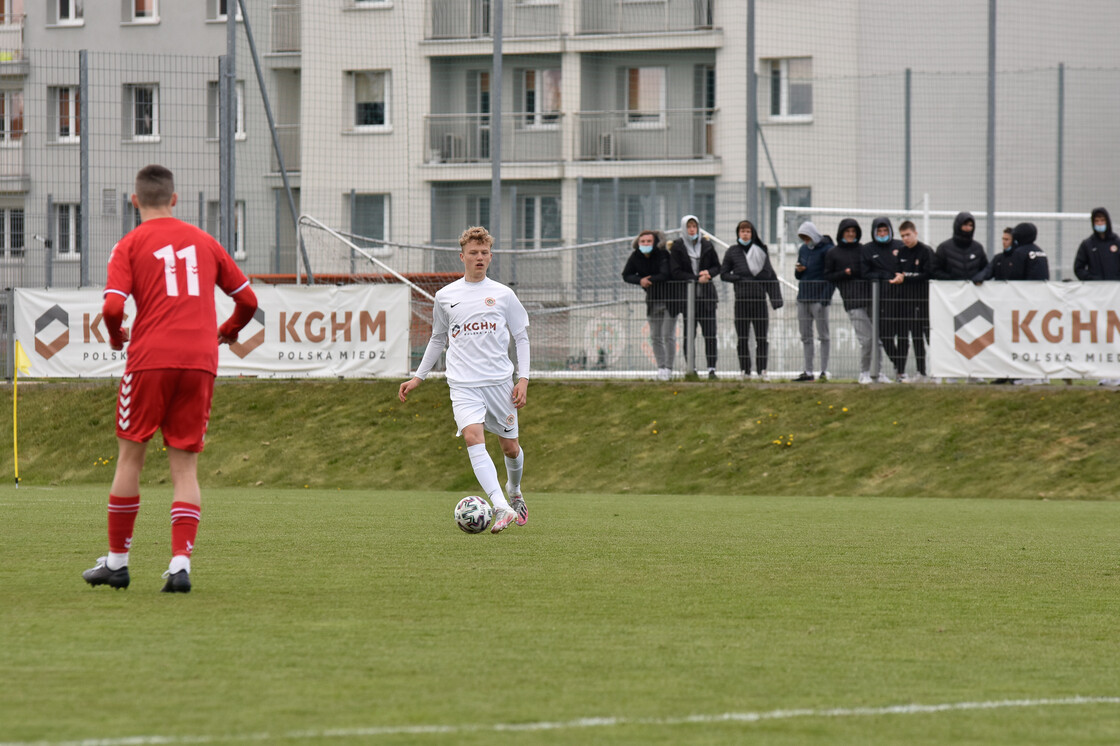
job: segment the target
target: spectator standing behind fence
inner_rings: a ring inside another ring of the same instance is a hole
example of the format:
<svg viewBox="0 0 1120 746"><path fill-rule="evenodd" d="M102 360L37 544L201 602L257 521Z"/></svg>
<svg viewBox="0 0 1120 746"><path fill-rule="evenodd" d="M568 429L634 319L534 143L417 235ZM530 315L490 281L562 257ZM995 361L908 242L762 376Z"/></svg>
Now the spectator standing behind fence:
<svg viewBox="0 0 1120 746"><path fill-rule="evenodd" d="M646 230L634 238L633 249L622 272L623 278L627 283L639 285L645 292L650 339L656 363L658 367L657 378L664 381L670 380L676 344L675 339L676 311L673 302L669 270L669 255L664 246L665 240L662 232Z"/></svg>
<svg viewBox="0 0 1120 746"><path fill-rule="evenodd" d="M872 240L865 247L874 269L874 277L880 281L880 302L877 334L884 351L899 375L905 371L905 355L899 360L899 338L901 331L901 284L904 279L899 264L900 251L904 247L901 241L894 237L893 227L888 217L875 217L872 222ZM880 368L878 379L880 383L893 383L883 364Z"/></svg>
<svg viewBox="0 0 1120 746"><path fill-rule="evenodd" d="M695 323L699 326L704 337L709 380L715 380L717 359L716 316L718 296L712 281L720 274L720 260L710 240L704 236L697 218L693 215L686 215L681 220L681 238L670 244L670 274L673 281L697 282L696 294ZM684 330L684 353L687 360L689 353L687 341L689 329ZM687 322L687 310L682 303L681 311L685 313Z"/></svg>
<svg viewBox="0 0 1120 746"><path fill-rule="evenodd" d="M982 244L974 239L975 221L971 213L962 210L956 217L953 224L953 237L939 244L935 253L932 277L939 280L974 280L988 267L988 258Z"/></svg>
<svg viewBox="0 0 1120 746"><path fill-rule="evenodd" d="M1077 278L1083 281L1091 281L1120 280L1120 239L1113 230L1109 213L1103 206L1092 209L1091 218L1093 232L1079 246L1074 263L1074 271Z"/></svg>
<svg viewBox="0 0 1120 746"><path fill-rule="evenodd" d="M734 320L737 337L737 350L740 369L744 377L751 376L751 361L749 345L750 329L754 330L756 350L756 369L761 380L767 380L769 310L767 306L767 297L771 307L777 311L783 304L779 281L768 256L768 248L758 238L753 224L747 220L741 220L736 227L737 240L726 251L720 272L721 280L734 284L735 305Z"/></svg>
<svg viewBox="0 0 1120 746"><path fill-rule="evenodd" d="M826 380L830 353L830 334L828 313L831 297L836 287L825 279L825 257L834 244L830 236L821 234L812 222L805 220L798 229L798 236L803 242L799 248L794 277L799 280L797 300L799 329L803 348L804 372L794 380L800 382L813 381L814 359L813 328L815 322L820 348L820 381Z"/></svg>
<svg viewBox="0 0 1120 746"><path fill-rule="evenodd" d="M865 277L865 270L868 266L864 248L860 243L862 229L854 218L845 218L840 222L837 232L837 244L829 249L825 257L825 277L837 287L860 347L860 366L859 383L868 385L872 382L870 374L873 339L872 326L869 313L871 304L871 290L869 281Z"/></svg>
<svg viewBox="0 0 1120 746"><path fill-rule="evenodd" d="M929 337L929 281L934 249L918 240L917 229L912 221L907 220L900 224L899 236L903 245L898 254L898 269L902 276L901 280L894 284L899 293L899 330L898 349L899 361L895 364L900 374L900 381L909 381L904 372L910 342L912 338L917 371L917 380L922 380L927 376L925 352Z"/></svg>

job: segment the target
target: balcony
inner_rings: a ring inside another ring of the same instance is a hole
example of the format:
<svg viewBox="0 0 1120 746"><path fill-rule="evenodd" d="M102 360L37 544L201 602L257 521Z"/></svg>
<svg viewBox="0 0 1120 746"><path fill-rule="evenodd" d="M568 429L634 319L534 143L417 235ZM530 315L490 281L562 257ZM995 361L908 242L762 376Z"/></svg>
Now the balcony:
<svg viewBox="0 0 1120 746"><path fill-rule="evenodd" d="M30 188L30 178L26 167L24 149L22 145L22 137L25 133L19 131L17 139L4 139L0 144L0 193L26 193ZM8 135L18 134L13 132Z"/></svg>
<svg viewBox="0 0 1120 746"><path fill-rule="evenodd" d="M443 164L489 163L491 155L492 117L487 114L433 114L426 117L426 163ZM508 113L501 116L502 151L501 162L556 162L561 160L561 114Z"/></svg>
<svg viewBox="0 0 1120 746"><path fill-rule="evenodd" d="M300 124L277 124L276 129L281 152L284 159L284 168L289 173L300 172ZM271 172L278 175L281 170L279 160L274 149L271 149Z"/></svg>
<svg viewBox="0 0 1120 746"><path fill-rule="evenodd" d="M491 0L428 0L427 7L428 26L425 31L425 38L430 40L449 39L478 39L491 37L492 11ZM503 6L503 39L513 37L559 37L561 0L532 0L517 2L507 0Z"/></svg>
<svg viewBox="0 0 1120 746"><path fill-rule="evenodd" d="M636 2L632 0L582 0L579 19L579 34L606 34L663 32L670 31L693 31L713 28L713 7L715 0L652 0L648 2Z"/></svg>
<svg viewBox="0 0 1120 746"><path fill-rule="evenodd" d="M272 27L271 50L272 54L295 54L301 52L301 12L300 3L292 4L278 4L273 6L271 10Z"/></svg>
<svg viewBox="0 0 1120 746"><path fill-rule="evenodd" d="M27 61L24 56L23 43L23 31L25 19L24 14L0 14L0 75L27 75L29 71Z"/></svg>
<svg viewBox="0 0 1120 746"><path fill-rule="evenodd" d="M615 161L704 159L713 157L717 109L685 109L684 110L580 112L576 114L576 159L586 161Z"/></svg>

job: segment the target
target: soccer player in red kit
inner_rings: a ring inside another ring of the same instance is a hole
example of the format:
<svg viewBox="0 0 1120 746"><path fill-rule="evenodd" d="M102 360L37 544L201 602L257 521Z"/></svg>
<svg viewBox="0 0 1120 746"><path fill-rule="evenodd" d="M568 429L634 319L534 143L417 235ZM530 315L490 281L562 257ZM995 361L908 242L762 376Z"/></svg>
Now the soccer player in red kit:
<svg viewBox="0 0 1120 746"><path fill-rule="evenodd" d="M171 512L172 558L162 592L190 592L190 561L200 517L200 492L197 476L198 454L203 450L218 362L218 344L236 342L239 331L253 318L258 302L244 274L225 250L211 235L171 216L177 200L171 171L159 165L149 165L138 172L131 202L139 211L142 223L115 246L109 259L103 311L111 348L119 351L129 344L125 371L119 386L116 425L119 453L108 505L109 554L82 575L88 584L124 588L129 585L128 560L134 525L139 508L139 481L149 439L160 429L166 446L173 488ZM216 286L236 301L230 318L218 328L214 297ZM125 300L130 294L137 303L131 330L123 325Z"/></svg>

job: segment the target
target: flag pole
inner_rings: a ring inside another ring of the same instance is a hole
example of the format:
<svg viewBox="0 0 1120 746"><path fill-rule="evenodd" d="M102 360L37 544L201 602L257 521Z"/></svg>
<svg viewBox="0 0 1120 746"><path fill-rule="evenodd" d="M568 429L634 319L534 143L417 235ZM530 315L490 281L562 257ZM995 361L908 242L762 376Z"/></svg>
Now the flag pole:
<svg viewBox="0 0 1120 746"><path fill-rule="evenodd" d="M18 409L17 405L18 397L18 381L19 365L14 366L13 383L13 440L14 462L14 473L15 485L18 490L20 484L18 461Z"/></svg>

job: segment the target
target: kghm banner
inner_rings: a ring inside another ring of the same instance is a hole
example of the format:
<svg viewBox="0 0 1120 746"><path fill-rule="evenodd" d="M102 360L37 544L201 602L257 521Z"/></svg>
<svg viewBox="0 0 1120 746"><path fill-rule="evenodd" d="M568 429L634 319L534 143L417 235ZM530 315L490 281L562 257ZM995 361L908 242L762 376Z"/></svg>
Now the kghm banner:
<svg viewBox="0 0 1120 746"><path fill-rule="evenodd" d="M944 377L1011 378L1120 378L1120 283L1110 282L987 282L979 286L969 282L931 282L930 287L931 351L931 375Z"/></svg>
<svg viewBox="0 0 1120 746"><path fill-rule="evenodd" d="M252 286L260 304L252 322L240 333L238 344L220 347L219 376L300 377L405 377L409 370L410 289L406 286L381 284L331 287ZM101 315L102 297L101 290L15 290L15 333L28 355L35 377L114 377L122 375L129 350L112 351ZM233 311L233 300L218 292L216 301L219 324ZM126 328L136 310L131 297L126 303Z"/></svg>

